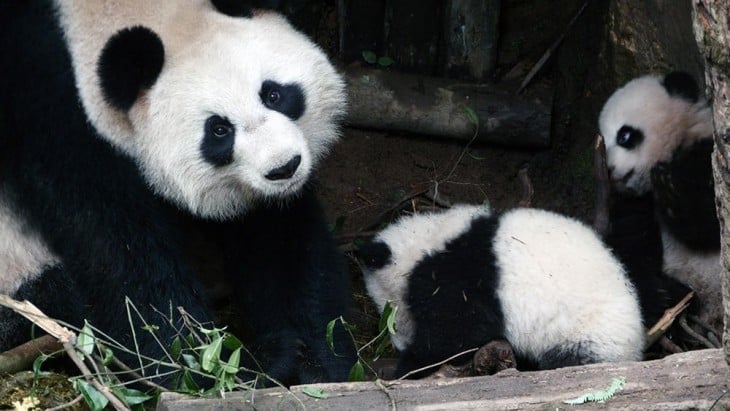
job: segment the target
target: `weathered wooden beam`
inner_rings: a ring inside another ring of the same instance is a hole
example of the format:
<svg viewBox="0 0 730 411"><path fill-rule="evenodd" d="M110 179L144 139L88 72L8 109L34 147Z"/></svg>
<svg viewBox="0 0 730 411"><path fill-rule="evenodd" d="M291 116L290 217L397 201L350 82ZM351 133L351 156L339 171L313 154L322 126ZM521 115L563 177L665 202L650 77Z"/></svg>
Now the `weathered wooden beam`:
<svg viewBox="0 0 730 411"><path fill-rule="evenodd" d="M350 105L347 123L351 126L429 135L468 140L474 136L475 127L467 115L467 107L472 109L479 117L479 134L475 141L493 143L511 147L539 149L550 147L550 103L524 98L496 86L458 83L447 79L402 73L395 71L357 67L346 70Z"/></svg>
<svg viewBox="0 0 730 411"><path fill-rule="evenodd" d="M488 79L493 72L496 65L499 32L498 28L501 0L448 0L446 4L444 30L444 53L443 71L452 77L467 77L482 81Z"/></svg>
<svg viewBox="0 0 730 411"><path fill-rule="evenodd" d="M672 355L660 360L640 362L608 363L538 372L520 372L510 369L491 376L417 381L320 384L308 386L327 395L327 399L317 399L304 394L305 385L292 387L290 393L279 388L228 394L225 399L206 399L186 397L178 394L163 394L158 404L158 411L275 409L282 410L333 410L364 409L387 410L394 406L399 410L427 409L450 410L548 410L578 408L566 405L563 401L576 398L588 393L607 389L613 378L625 377L625 387L604 403L584 406L591 409L660 410L708 409L714 404L717 410L730 408L730 394L723 396L730 388L730 370L720 349L695 351Z"/></svg>

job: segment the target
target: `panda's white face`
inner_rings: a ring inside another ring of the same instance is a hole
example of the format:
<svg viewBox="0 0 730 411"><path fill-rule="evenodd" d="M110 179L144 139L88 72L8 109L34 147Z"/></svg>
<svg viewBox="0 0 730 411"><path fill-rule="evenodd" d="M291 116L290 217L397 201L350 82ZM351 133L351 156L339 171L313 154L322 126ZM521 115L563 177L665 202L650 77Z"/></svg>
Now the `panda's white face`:
<svg viewBox="0 0 730 411"><path fill-rule="evenodd" d="M604 105L599 118L600 131L605 140L608 167L613 186L618 190L639 195L651 190L651 169L657 163L670 160L676 148L690 145L698 139L711 135L711 127L710 110L702 100L694 103L676 96L671 96L662 84L662 76L645 76L633 80L614 92Z"/></svg>
<svg viewBox="0 0 730 411"><path fill-rule="evenodd" d="M223 218L238 214L257 201L283 198L296 193L308 180L315 164L326 152L338 133L337 123L345 107L345 94L341 80L322 53L278 16L270 14L250 19L236 19L220 15L222 27L207 31L179 53L169 53L161 73L149 91L128 111L134 132L136 156L146 177L156 191L201 216Z"/></svg>
<svg viewBox="0 0 730 411"><path fill-rule="evenodd" d="M62 22L71 53L80 96L90 120L101 136L133 158L154 191L200 216L221 219L238 215L259 202L276 201L297 193L308 180L313 169L339 135L339 124L346 107L344 82L322 51L305 36L293 29L283 17L271 12L260 12L249 18L227 16L216 10L208 0L181 2L152 2L145 0L129 0L118 4L57 0Z"/></svg>

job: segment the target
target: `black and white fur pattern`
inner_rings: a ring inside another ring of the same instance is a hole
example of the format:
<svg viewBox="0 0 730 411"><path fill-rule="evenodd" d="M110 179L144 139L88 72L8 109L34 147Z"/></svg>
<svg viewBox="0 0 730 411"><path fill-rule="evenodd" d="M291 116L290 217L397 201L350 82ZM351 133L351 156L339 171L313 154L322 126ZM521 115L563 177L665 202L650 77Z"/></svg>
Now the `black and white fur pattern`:
<svg viewBox="0 0 730 411"><path fill-rule="evenodd" d="M527 363L542 369L597 362L641 359L644 340L641 312L635 289L621 265L590 228L577 221L551 212L535 209L516 209L497 214L478 206L458 206L446 211L404 217L384 230L360 250L364 266L365 283L369 294L381 311L387 300L397 306L395 334L390 337L400 353L396 376L440 361L466 350L480 347L493 340L504 339L510 343L521 367Z"/></svg>
<svg viewBox="0 0 730 411"><path fill-rule="evenodd" d="M234 13L249 17L225 16L208 1L177 2L42 0L0 3L0 46L7 64L0 65L0 260L0 293L32 300L51 316L81 326L84 319L132 347L123 298L130 297L147 321L162 321L152 306L162 311L182 305L198 321L212 321L212 305L205 287L209 276L223 277L238 318L243 340L257 359L241 358L248 367L258 368L285 384L344 380L355 356L343 330L335 331L336 356L325 343L325 324L347 312L350 296L348 274L309 182L313 169L339 135L339 122L346 106L344 83L321 50L274 12ZM6 310L0 310L0 351L31 337L30 326ZM154 339L137 332L142 353L152 356L163 354ZM214 274L201 268L200 254L215 262ZM160 326L162 340L170 340L174 330Z"/></svg>
<svg viewBox="0 0 730 411"><path fill-rule="evenodd" d="M614 92L604 105L599 118L599 126L606 143L607 163L618 203L628 196L651 196L663 246L663 269L667 274L693 289L699 297L703 312L703 317L719 330L722 324L722 317L719 249L720 245L719 225L716 215L711 160L713 127L710 108L705 100L700 97L698 87L691 76L682 72L674 72L664 76L650 75L636 78ZM645 251L633 250L640 255ZM618 233L619 238L626 233Z"/></svg>

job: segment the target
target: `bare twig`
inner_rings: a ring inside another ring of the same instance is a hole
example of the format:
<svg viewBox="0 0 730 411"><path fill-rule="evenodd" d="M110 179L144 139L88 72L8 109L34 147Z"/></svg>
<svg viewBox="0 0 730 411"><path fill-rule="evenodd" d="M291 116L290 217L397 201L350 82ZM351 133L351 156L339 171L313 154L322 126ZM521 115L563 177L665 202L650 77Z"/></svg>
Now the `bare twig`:
<svg viewBox="0 0 730 411"><path fill-rule="evenodd" d="M689 334L692 337L702 344L707 348L720 348L715 345L705 337L691 328L687 322L686 318L683 316L679 318L679 323L683 330Z"/></svg>
<svg viewBox="0 0 730 411"><path fill-rule="evenodd" d="M694 297L694 292L690 291L687 295L674 306L666 310L662 316L653 327L650 328L646 333L646 349L652 345L666 333L675 320L689 305L690 300Z"/></svg>
<svg viewBox="0 0 730 411"><path fill-rule="evenodd" d="M662 348L666 351L673 353L680 353L684 352L684 350L666 337L667 336L663 336L659 339L659 343Z"/></svg>
<svg viewBox="0 0 730 411"><path fill-rule="evenodd" d="M599 134L596 138L594 145L594 175L596 183L595 206L595 210L593 228L600 236L604 236L608 232L610 220L609 204L610 198L610 182L608 172L605 143L603 136Z"/></svg>
<svg viewBox="0 0 730 411"><path fill-rule="evenodd" d="M414 370L410 371L394 381L400 381L405 379L414 374L433 368L438 367L454 359L466 354L472 353L478 351L480 347L463 351L448 358L439 362L430 365Z"/></svg>
<svg viewBox="0 0 730 411"><path fill-rule="evenodd" d="M586 0L574 17L571 20L561 34L545 52L535 65L531 69L521 84L517 92L517 94L521 93L524 89L531 81L532 79L548 60L566 36L569 31L586 8L590 0Z"/></svg>
<svg viewBox="0 0 730 411"><path fill-rule="evenodd" d="M58 406L46 409L46 411L58 411L68 409L72 407L78 403L83 400L83 395L79 395L71 401L67 403L59 405Z"/></svg>
<svg viewBox="0 0 730 411"><path fill-rule="evenodd" d="M532 203L532 199L534 194L534 189L528 174L528 168L529 167L525 166L518 171L518 177L522 185L522 197L518 203L518 207L530 207Z"/></svg>
<svg viewBox="0 0 730 411"><path fill-rule="evenodd" d="M715 329L714 329L708 324L697 316L689 314L686 314L688 320L702 328L706 332L707 337L712 343L718 347L721 347L722 345L719 339L715 333L716 333Z"/></svg>

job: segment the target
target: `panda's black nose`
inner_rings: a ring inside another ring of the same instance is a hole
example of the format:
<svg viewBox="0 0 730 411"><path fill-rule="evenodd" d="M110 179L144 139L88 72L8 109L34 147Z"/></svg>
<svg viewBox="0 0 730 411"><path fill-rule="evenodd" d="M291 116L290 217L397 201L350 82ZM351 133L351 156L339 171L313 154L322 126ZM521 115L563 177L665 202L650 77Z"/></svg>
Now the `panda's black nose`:
<svg viewBox="0 0 730 411"><path fill-rule="evenodd" d="M280 167L274 169L264 176L270 180L279 180L291 178L293 176L301 162L301 155L296 155L289 161L284 165Z"/></svg>

